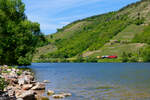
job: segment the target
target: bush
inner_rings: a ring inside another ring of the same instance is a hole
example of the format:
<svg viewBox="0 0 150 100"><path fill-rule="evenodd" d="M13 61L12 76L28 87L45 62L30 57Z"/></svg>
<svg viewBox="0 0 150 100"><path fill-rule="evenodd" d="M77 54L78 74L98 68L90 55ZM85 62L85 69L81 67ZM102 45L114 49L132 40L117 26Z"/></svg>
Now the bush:
<svg viewBox="0 0 150 100"><path fill-rule="evenodd" d="M90 58L86 58L85 61L86 62L98 62L98 59L95 57L88 57Z"/></svg>
<svg viewBox="0 0 150 100"><path fill-rule="evenodd" d="M2 77L1 79L0 77L0 90L3 90L7 85L7 84Z"/></svg>
<svg viewBox="0 0 150 100"><path fill-rule="evenodd" d="M137 19L135 20L135 24L138 25L144 24L144 19L143 18L141 19Z"/></svg>
<svg viewBox="0 0 150 100"><path fill-rule="evenodd" d="M121 58L122 62L128 62L129 61L128 56L128 54L124 52L123 52L121 56L122 56L122 60Z"/></svg>
<svg viewBox="0 0 150 100"><path fill-rule="evenodd" d="M146 47L143 51L142 55L144 63L145 62L150 62L150 46Z"/></svg>
<svg viewBox="0 0 150 100"><path fill-rule="evenodd" d="M130 62L138 62L138 58L134 56L130 58L129 61Z"/></svg>
<svg viewBox="0 0 150 100"><path fill-rule="evenodd" d="M122 60L121 58L122 62L138 62L139 57L140 56L136 54L129 52L131 53L123 52L122 55Z"/></svg>
<svg viewBox="0 0 150 100"><path fill-rule="evenodd" d="M143 31L144 32L139 33L141 34L136 34L133 40L133 42L144 43L150 44L150 25L148 26L146 26Z"/></svg>

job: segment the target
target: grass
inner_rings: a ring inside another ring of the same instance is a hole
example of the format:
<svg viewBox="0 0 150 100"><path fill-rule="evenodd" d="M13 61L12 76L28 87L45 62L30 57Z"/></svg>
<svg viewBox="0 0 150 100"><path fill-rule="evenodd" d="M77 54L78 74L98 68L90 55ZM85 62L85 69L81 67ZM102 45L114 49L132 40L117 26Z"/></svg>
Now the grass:
<svg viewBox="0 0 150 100"><path fill-rule="evenodd" d="M53 34L53 38L54 40L59 39L66 39L72 37L74 34L76 32L82 29L80 28L88 24L90 24L86 21L82 21L77 23L72 23L71 25L67 25L64 29L64 30L59 32L55 34Z"/></svg>
<svg viewBox="0 0 150 100"><path fill-rule="evenodd" d="M141 33L143 31L144 27L145 26L138 26L133 24L131 25L130 25L121 32L114 37L113 37L112 41L113 40L126 41L131 42L135 35Z"/></svg>
<svg viewBox="0 0 150 100"><path fill-rule="evenodd" d="M116 43L118 44L110 45L106 45L100 49L102 50L101 51L90 56L108 55L115 55L122 56L120 55L124 52L128 52L129 54L129 52L133 53L134 52L138 52L140 49L141 48L147 44L135 43L124 44Z"/></svg>
<svg viewBox="0 0 150 100"><path fill-rule="evenodd" d="M104 62L108 62L110 63L113 62L111 63L116 62L122 62L121 59L122 58L117 58L119 59L99 59L98 61L99 63Z"/></svg>
<svg viewBox="0 0 150 100"><path fill-rule="evenodd" d="M36 52L33 57L33 62L37 60L35 59L39 59L41 55L43 55L54 51L57 50L56 46L55 46L51 44L44 46L37 49Z"/></svg>
<svg viewBox="0 0 150 100"><path fill-rule="evenodd" d="M129 52L133 53L131 52L135 53L136 51L137 55L141 47L142 48L144 47L148 44L140 43L132 43L132 40L136 34L138 34L142 32L144 28L145 27L141 25L139 26L133 24L131 25L130 25L123 30L123 31L119 33L111 39L114 40L119 41L117 42L111 42L111 41L107 43L101 48L100 47L99 52L92 53L91 55L88 55L94 57L98 56L107 55L118 55L120 57L123 52ZM109 59L110 60L106 59L108 60L100 60L100 62L106 61L107 63L107 61L112 62L116 61L115 60ZM117 61L118 63L118 60Z"/></svg>
<svg viewBox="0 0 150 100"><path fill-rule="evenodd" d="M122 9L124 10L119 11L118 15L119 14L120 15L125 14L129 14L130 17L135 19L135 18L139 17L137 16L139 12L140 13L140 17L142 17L146 18L145 23L149 23L149 20L150 16L149 18L150 11L149 4L149 0L140 0L140 2L135 4L131 4L131 5L124 8Z"/></svg>

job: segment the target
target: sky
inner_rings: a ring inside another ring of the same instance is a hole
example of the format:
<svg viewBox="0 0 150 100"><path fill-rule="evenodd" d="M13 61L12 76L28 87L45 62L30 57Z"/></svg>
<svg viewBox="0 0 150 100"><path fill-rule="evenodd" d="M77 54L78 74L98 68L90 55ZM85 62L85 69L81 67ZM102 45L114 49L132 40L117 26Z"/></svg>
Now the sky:
<svg viewBox="0 0 150 100"><path fill-rule="evenodd" d="M123 7L129 4L140 0L23 0L26 6L26 10L25 12L29 20L40 23L40 26L41 30L45 35L55 33L58 28L61 28L66 25L74 21L88 17L112 11L114 11L118 10Z"/></svg>

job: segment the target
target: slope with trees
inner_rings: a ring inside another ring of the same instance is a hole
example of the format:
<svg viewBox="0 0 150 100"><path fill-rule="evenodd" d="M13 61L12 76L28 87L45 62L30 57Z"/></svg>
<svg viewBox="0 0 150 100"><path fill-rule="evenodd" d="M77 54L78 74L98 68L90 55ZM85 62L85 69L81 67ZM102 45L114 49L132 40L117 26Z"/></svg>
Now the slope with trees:
<svg viewBox="0 0 150 100"><path fill-rule="evenodd" d="M117 49L115 55L116 53L119 57L123 57L120 55L125 51L127 52L126 48L132 48L132 46L137 46L132 51L136 53L132 55L137 55L140 49L141 53L143 51L139 48L145 48L148 43L148 39L143 42L142 43L143 39L139 35L146 31L147 30L145 28L149 25L150 21L149 22L150 16L150 1L148 0L142 0L135 3L129 5L123 8L118 11L112 12L91 17L76 21L60 29L55 33L51 35L48 35L47 37L50 43L49 46L52 46L56 48L52 50L46 50L46 52L35 54L40 58L35 58L40 60L37 61L47 61L49 62L54 61L58 62L59 61L64 61L64 59L68 61L80 58L87 59L87 58L82 58L85 57L81 55L87 54L91 52L92 55L86 56L91 59L94 59L96 54L99 55L104 55L103 51L106 54L110 54L112 50L112 48ZM111 48L111 46L107 47L106 45L110 43L111 40L115 39L115 36L117 40L121 42L115 45ZM129 42L127 43L120 44L123 42ZM136 28L140 30L136 32ZM147 38L147 34L143 37ZM42 50L43 46L38 50ZM139 59L143 58L141 55ZM118 49L118 45L121 45ZM125 32L126 30L130 32ZM57 59L55 60L50 60L52 59ZM126 37L128 38L123 38ZM137 38L139 37L140 39ZM142 41L139 40L141 39Z"/></svg>

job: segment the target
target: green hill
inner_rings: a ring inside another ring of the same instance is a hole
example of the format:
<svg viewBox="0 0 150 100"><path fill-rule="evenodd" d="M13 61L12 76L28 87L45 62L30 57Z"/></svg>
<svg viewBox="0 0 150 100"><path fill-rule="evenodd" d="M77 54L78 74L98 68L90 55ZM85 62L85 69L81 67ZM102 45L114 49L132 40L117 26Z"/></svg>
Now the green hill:
<svg viewBox="0 0 150 100"><path fill-rule="evenodd" d="M105 14L94 16L80 20L74 22L62 28L57 30L57 32L51 35L46 36L49 42L49 45L42 47L38 48L34 58L33 61L38 62L44 61L51 62L77 61L75 62L84 61L88 62L91 61L97 61L102 62L105 60L97 59L96 60L96 56L109 55L117 55L120 57L115 61L122 61L123 55L122 57L123 54L128 55L130 55L129 54L138 59L138 61L142 59L142 53L140 56L139 52L142 52L143 48L147 47L149 44L149 37L148 37L150 33L148 31L150 20L150 0L141 0L141 1L131 4L115 12L110 12ZM111 62L111 60L106 60L106 62ZM141 35L144 34L144 36Z"/></svg>

